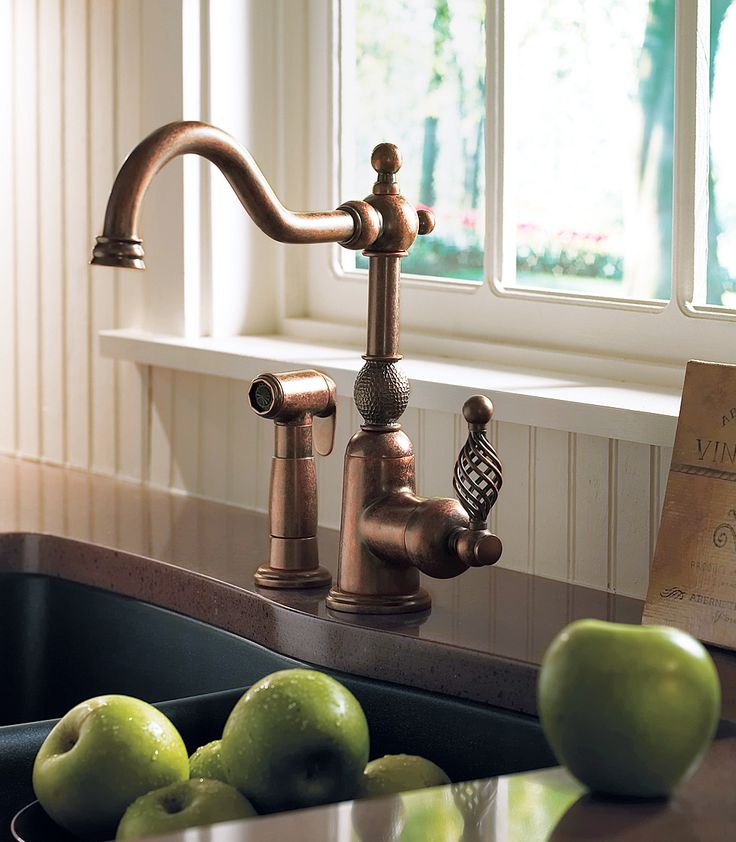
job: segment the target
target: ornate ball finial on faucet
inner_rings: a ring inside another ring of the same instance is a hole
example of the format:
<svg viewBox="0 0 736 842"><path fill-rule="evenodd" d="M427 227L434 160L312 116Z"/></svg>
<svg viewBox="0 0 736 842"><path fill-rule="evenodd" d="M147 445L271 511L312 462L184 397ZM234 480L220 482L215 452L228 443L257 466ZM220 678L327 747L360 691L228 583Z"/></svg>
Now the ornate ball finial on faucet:
<svg viewBox="0 0 736 842"><path fill-rule="evenodd" d="M494 410L492 401L483 395L475 395L465 401L462 408L462 413L471 430L476 431L486 429L492 418Z"/></svg>
<svg viewBox="0 0 736 842"><path fill-rule="evenodd" d="M385 142L377 145L373 150L371 157L371 165L378 174L378 182L392 182L396 180L391 176L394 176L402 166L403 160L400 150L395 144Z"/></svg>
<svg viewBox="0 0 736 842"><path fill-rule="evenodd" d="M365 202L377 210L382 220L381 232L378 237L365 251L366 256L382 255L400 258L405 256L419 234L430 233L434 228L434 218L432 212L426 209L417 210L401 193L396 176L402 164L402 154L396 145L387 142L376 145L371 156L371 164L377 175L377 179L373 186L372 194L366 197Z"/></svg>
<svg viewBox="0 0 736 842"><path fill-rule="evenodd" d="M397 194L399 190L395 175L404 163L399 147L391 143L381 143L374 148L371 158L371 165L378 175L376 184L373 189L374 195L389 194ZM425 235L434 231L435 221L433 213L428 208L421 208L416 210L418 222L417 235Z"/></svg>

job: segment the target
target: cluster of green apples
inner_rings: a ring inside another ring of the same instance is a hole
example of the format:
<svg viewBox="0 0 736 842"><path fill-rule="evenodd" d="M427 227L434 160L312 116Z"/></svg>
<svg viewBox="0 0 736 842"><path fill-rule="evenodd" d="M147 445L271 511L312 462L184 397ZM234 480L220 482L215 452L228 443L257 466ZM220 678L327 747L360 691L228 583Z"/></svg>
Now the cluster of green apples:
<svg viewBox="0 0 736 842"><path fill-rule="evenodd" d="M39 751L33 767L33 789L44 810L61 826L84 839L134 839L263 814L450 783L448 776L431 761L416 756L392 755L369 762L369 737L367 719L357 699L340 682L316 670L292 669L270 674L253 685L238 701L227 720L222 738L199 748L189 757L183 740L169 719L146 702L123 695L100 696L78 704L55 725Z"/></svg>

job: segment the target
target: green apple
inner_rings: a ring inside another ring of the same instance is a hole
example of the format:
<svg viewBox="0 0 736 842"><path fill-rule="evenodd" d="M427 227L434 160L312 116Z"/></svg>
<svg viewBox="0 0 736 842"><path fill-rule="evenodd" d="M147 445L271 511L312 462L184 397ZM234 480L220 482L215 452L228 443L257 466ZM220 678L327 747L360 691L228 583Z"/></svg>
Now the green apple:
<svg viewBox="0 0 736 842"><path fill-rule="evenodd" d="M626 625L594 620L582 620L572 623L557 636L544 656L538 683L538 708L543 729L559 761L579 780L594 791L624 796L645 797L665 797L695 771L714 735L720 715L720 685L715 667L705 648L689 634L671 627Z"/></svg>
<svg viewBox="0 0 736 842"><path fill-rule="evenodd" d="M205 826L221 822L238 820L255 816L256 812L246 798L233 787L217 780L199 778L182 781L160 788L141 796L127 808L118 826L116 840L125 840L176 832L192 827Z"/></svg>
<svg viewBox="0 0 736 842"><path fill-rule="evenodd" d="M146 702L124 695L103 695L80 703L62 717L46 738L35 759L32 778L35 794L44 809L55 822L75 834L84 837L111 838L124 811L139 796L151 790L174 782L188 779L189 771L187 750L179 733L167 717Z"/></svg>
<svg viewBox="0 0 736 842"><path fill-rule="evenodd" d="M361 792L367 797L400 793L429 787L440 786L451 783L450 779L442 769L431 761L419 756L402 754L384 756L368 763L364 771Z"/></svg>
<svg viewBox="0 0 736 842"><path fill-rule="evenodd" d="M273 673L254 684L237 703L226 723L222 738L221 756L228 781L245 795L260 813L314 806L355 797L359 790L362 774L369 757L369 739L367 722L360 704L346 688L334 679L318 671L303 669L291 669Z"/></svg>
<svg viewBox="0 0 736 842"><path fill-rule="evenodd" d="M222 763L221 754L221 740L215 740L195 750L189 759L190 773L190 778L201 778L217 780L228 783Z"/></svg>

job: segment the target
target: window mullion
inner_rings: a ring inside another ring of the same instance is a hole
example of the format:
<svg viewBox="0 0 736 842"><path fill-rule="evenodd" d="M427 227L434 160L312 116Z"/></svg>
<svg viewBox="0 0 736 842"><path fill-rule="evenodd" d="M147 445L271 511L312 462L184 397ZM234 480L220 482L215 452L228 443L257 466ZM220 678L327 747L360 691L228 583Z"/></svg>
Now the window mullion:
<svg viewBox="0 0 736 842"><path fill-rule="evenodd" d="M504 0L486 0L485 130L486 220L484 243L484 275L486 279L499 283L506 274L508 216L512 209L506 207L504 153L505 116L504 97L505 46L504 29Z"/></svg>
<svg viewBox="0 0 736 842"><path fill-rule="evenodd" d="M682 307L690 309L693 301L704 301L707 281L709 130L710 0L680 0L677 5L675 37L675 92L673 202L673 296Z"/></svg>

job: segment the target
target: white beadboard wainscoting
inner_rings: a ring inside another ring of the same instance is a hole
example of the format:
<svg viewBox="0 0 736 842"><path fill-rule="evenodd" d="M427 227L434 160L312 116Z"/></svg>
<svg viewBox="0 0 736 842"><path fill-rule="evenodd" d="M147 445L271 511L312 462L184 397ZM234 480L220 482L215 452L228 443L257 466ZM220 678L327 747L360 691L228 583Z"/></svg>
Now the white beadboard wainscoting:
<svg viewBox="0 0 736 842"><path fill-rule="evenodd" d="M491 438L504 464L504 486L492 516L492 527L505 542L501 566L638 597L645 595L672 449L511 423L493 422ZM265 509L273 442L272 424L254 415L248 407L246 382L154 367L151 376L151 402L150 481L158 486L171 487L244 506ZM401 420L417 452L417 488L423 495L452 495L451 473L454 462L468 432L460 413L410 409ZM360 418L350 398L339 397L335 448L331 456L318 458L320 523L339 527L343 453L349 436L358 429Z"/></svg>
<svg viewBox="0 0 736 842"><path fill-rule="evenodd" d="M0 451L261 509L266 506L273 433L271 424L254 416L247 406L246 382L100 356L99 331L144 326L147 299L162 273L162 248L152 249L147 274L89 268L87 263L94 235L99 232L110 185L125 154L149 129L183 115L181 101L147 112L141 91L158 83L157 73L145 63L145 38L155 29L146 14L162 23L165 0L0 0L0 255ZM493 424L492 437L506 469L503 490L491 523L504 542L503 566L639 597L645 594L671 453L668 447L537 426L501 420ZM446 410L409 408L403 420L417 452L418 490L426 495L451 495L451 470L466 433L456 406ZM319 462L320 522L338 527L343 449L359 420L349 398L340 397L335 451ZM181 248L166 268L176 274L183 258ZM458 584L464 594L473 585Z"/></svg>
<svg viewBox="0 0 736 842"><path fill-rule="evenodd" d="M92 283L94 272L87 266L93 235L100 226L109 189L120 161L140 136L140 3L73 0L0 0L0 252L4 256L0 277L0 447L6 452L138 479L144 477L147 375L134 365L119 364L94 353L97 331L110 326L138 324L142 307L142 280L129 272L124 285L112 270L104 283Z"/></svg>

